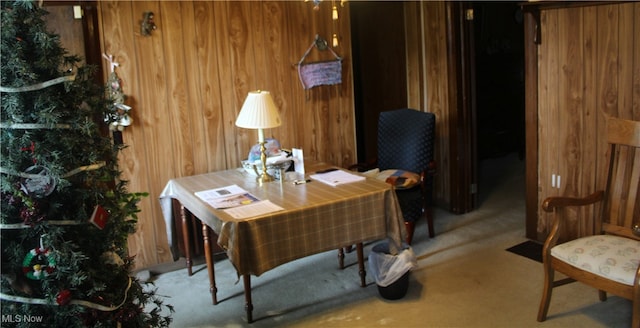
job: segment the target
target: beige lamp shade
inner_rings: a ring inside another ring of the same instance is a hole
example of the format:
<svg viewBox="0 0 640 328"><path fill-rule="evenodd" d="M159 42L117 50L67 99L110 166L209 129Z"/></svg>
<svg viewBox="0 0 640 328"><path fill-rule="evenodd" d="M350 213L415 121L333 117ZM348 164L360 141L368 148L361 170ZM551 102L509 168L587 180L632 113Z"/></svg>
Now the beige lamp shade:
<svg viewBox="0 0 640 328"><path fill-rule="evenodd" d="M279 115L278 110L271 96L270 92L258 90L256 91L249 92L247 97L236 120L235 125L242 128L253 129L261 129L277 127L281 125L281 121Z"/></svg>

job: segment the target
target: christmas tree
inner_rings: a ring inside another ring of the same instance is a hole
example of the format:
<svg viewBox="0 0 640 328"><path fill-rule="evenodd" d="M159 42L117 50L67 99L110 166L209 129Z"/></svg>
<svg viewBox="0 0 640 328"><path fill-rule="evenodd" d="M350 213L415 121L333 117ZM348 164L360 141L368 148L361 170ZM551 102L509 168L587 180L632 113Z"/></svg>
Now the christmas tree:
<svg viewBox="0 0 640 328"><path fill-rule="evenodd" d="M117 167L117 153L123 146L115 146L105 132L103 118L108 117L114 104L104 87L93 82L97 68L82 64L79 57L67 53L56 34L48 32L43 17L48 13L34 1L1 1L1 33L0 192L0 226L2 253L1 299L2 326L16 326L89 327L167 327L172 318L161 315L166 308L170 313L174 310L156 297L154 287L145 285L130 275L134 260L126 252L127 237L135 230L139 200L145 193L129 193Z"/></svg>

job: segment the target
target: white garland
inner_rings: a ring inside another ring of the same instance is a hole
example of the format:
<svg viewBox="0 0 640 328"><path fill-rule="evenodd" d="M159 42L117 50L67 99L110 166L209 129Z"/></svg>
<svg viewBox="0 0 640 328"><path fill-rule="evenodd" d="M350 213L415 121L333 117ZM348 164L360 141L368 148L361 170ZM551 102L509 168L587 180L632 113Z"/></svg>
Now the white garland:
<svg viewBox="0 0 640 328"><path fill-rule="evenodd" d="M0 86L0 92L6 92L12 93L32 91L43 89L53 85L61 83L75 80L75 75L71 75L69 76L65 76L28 86L18 87L4 87Z"/></svg>
<svg viewBox="0 0 640 328"><path fill-rule="evenodd" d="M13 129L70 129L73 127L69 124L48 124L26 123L14 123L10 124L4 123L0 123L0 128Z"/></svg>
<svg viewBox="0 0 640 328"><path fill-rule="evenodd" d="M79 221L73 220L49 220L48 219L47 224L51 225L60 226L66 225L64 226L75 225L88 224L88 222ZM19 223L7 224L1 223L0 226L0 230L5 229L24 229L33 228L33 225L28 225L23 223Z"/></svg>
<svg viewBox="0 0 640 328"><path fill-rule="evenodd" d="M127 298L128 292L130 288L133 280L129 277L128 285L124 293L124 299L119 305L110 307L95 303L87 301L81 300L72 300L67 304L79 305L95 309L102 311L113 311L119 308L125 304ZM53 301L46 299L35 298L31 298L19 296L9 295L4 293L0 293L0 299L17 302L24 303L42 305L60 305Z"/></svg>
<svg viewBox="0 0 640 328"><path fill-rule="evenodd" d="M99 169L105 166L107 162L101 161L94 164L79 167L72 170L66 173L61 176L62 178L66 178L84 171L90 171ZM41 177L41 174L30 174L22 172L12 172L5 168L0 167L0 173L5 174L22 177L23 178L28 178L35 179Z"/></svg>

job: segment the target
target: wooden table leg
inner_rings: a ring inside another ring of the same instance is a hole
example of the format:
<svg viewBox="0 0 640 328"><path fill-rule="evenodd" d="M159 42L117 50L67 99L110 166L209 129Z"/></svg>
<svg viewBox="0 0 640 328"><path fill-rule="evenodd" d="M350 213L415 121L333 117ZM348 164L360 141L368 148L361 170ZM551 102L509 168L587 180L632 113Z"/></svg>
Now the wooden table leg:
<svg viewBox="0 0 640 328"><path fill-rule="evenodd" d="M245 302L245 308L247 316L247 320L249 324L253 322L252 313L253 307L252 303L251 288L251 279L250 274L244 274L243 277L244 286Z"/></svg>
<svg viewBox="0 0 640 328"><path fill-rule="evenodd" d="M366 273L364 266L363 245L363 243L358 243L356 246L359 270L359 274L361 279L361 287L366 287L365 279Z"/></svg>
<svg viewBox="0 0 640 328"><path fill-rule="evenodd" d="M185 207L180 203L180 214L182 229L183 240L185 252L187 270L190 277L193 273L192 270L192 263L190 241L188 219L189 216Z"/></svg>
<svg viewBox="0 0 640 328"><path fill-rule="evenodd" d="M339 267L341 270L344 269L344 259L345 257L344 250L343 248L339 248L338 253Z"/></svg>
<svg viewBox="0 0 640 328"><path fill-rule="evenodd" d="M212 295L212 300L214 306L218 303L217 298L217 290L215 282L215 275L213 255L212 248L210 241L210 227L203 223L202 225L202 229L204 244L205 255L207 266L209 278L210 286L210 292Z"/></svg>

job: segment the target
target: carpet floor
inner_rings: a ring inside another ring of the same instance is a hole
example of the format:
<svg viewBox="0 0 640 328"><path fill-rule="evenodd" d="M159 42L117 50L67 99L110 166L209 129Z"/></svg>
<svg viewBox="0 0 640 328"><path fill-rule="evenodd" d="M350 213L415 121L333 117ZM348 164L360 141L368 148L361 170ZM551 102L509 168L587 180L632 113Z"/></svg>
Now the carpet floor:
<svg viewBox="0 0 640 328"><path fill-rule="evenodd" d="M418 223L413 246L419 266L410 272L408 293L401 299L392 301L381 298L371 275L367 275L367 287L360 288L355 253L347 254L346 262L350 265L342 271L338 268L337 251L325 252L285 264L252 279L253 313L254 323L247 324L244 306L243 285L228 260L218 260L215 265L219 304L212 306L205 264L199 264L194 267L195 274L189 278L181 261L150 270L158 294L163 296L164 302L175 307L172 327L464 327L629 327L631 323L631 302L612 295L606 302L599 302L597 291L578 283L557 288L552 297L547 321L539 324L536 319L542 288L543 275L541 263L526 257L533 252L521 252L522 256L508 249L525 242L524 164L514 154L480 162L479 209L463 215L454 215L438 208L435 212L436 238L428 238L424 220ZM364 245L366 255L377 241Z"/></svg>

